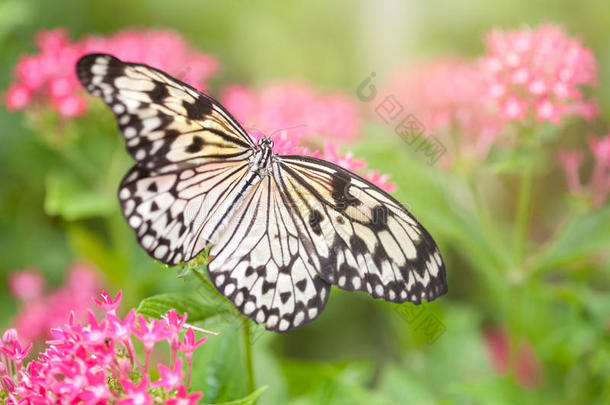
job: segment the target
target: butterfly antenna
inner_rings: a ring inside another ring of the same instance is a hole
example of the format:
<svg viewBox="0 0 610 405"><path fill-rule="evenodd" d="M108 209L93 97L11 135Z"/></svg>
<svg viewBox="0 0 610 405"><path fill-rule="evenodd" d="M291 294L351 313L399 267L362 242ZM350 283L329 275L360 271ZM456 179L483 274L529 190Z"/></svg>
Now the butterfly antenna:
<svg viewBox="0 0 610 405"><path fill-rule="evenodd" d="M256 127L250 126L245 126L245 125L242 127L249 131L252 130L254 130L264 134L264 132L260 129Z"/></svg>
<svg viewBox="0 0 610 405"><path fill-rule="evenodd" d="M268 137L272 139L273 135L274 135L282 131L302 127L307 127L307 124L300 124L294 126L278 129L272 132Z"/></svg>

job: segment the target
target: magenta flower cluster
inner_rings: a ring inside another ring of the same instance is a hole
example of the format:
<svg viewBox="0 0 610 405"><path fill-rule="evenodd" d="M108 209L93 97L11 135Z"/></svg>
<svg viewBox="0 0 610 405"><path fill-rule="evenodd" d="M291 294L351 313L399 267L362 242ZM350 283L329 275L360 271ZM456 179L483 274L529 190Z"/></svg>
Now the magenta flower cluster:
<svg viewBox="0 0 610 405"><path fill-rule="evenodd" d="M71 42L65 30L57 29L50 31L41 31L36 38L36 44L39 50L38 54L23 56L18 62L16 68L16 79L5 94L5 104L11 110L21 110L38 101L50 105L64 117L75 117L83 114L87 107L87 101L75 75L75 62L84 54L96 52L110 53L128 61L135 61L155 67L177 76L183 81L199 88L203 88L206 80L218 70L218 62L214 57L192 49L180 35L172 31L162 30L136 31L126 30L107 38L92 36L87 36L79 41Z"/></svg>
<svg viewBox="0 0 610 405"><path fill-rule="evenodd" d="M89 310L85 324L78 324L72 314L67 324L51 330L52 339L47 342L46 349L24 367L24 361L33 345L21 346L16 329L10 329L4 333L0 347L0 377L1 387L7 404L51 404L64 403L142 405L161 403L172 405L184 405L195 404L202 396L201 392L188 393L192 366L192 356L195 349L206 341L206 337L197 340L192 327L188 327L181 339L181 332L186 326L187 314L181 315L171 309L163 320L148 319L131 309L123 318L117 316L116 310L121 300L121 292L114 298L104 291L96 304L105 311L105 316L100 320ZM169 361L165 364L160 362L156 364L159 378L151 381L151 352L161 342L166 342L169 347ZM137 355L138 350L145 352L143 362ZM186 362L186 382L183 357Z"/></svg>

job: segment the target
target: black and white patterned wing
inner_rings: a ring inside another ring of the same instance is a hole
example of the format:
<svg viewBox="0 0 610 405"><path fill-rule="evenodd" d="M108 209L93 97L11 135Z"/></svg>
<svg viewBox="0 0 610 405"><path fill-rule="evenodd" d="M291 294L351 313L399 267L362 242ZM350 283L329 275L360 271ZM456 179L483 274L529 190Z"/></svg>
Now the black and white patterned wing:
<svg viewBox="0 0 610 405"><path fill-rule="evenodd" d="M219 291L232 301L241 312L266 328L278 332L284 332L301 326L317 318L322 311L329 296L330 284L322 279L316 266L317 260L311 256L311 246L307 246L309 241L300 238L300 232L288 205L284 201L272 176L266 176L252 189L215 246L210 251L211 261L207 268L214 284Z"/></svg>
<svg viewBox="0 0 610 405"><path fill-rule="evenodd" d="M280 156L274 173L282 197L292 209L301 242L308 250L307 254L313 259L322 279L343 289L351 291L364 291L375 297L394 302L410 301L419 304L424 299L430 301L447 292L446 272L439 249L430 235L402 205L388 194L364 179L331 163L315 158L300 156Z"/></svg>
<svg viewBox="0 0 610 405"><path fill-rule="evenodd" d="M193 168L204 163L220 159L244 160L248 158L254 146L251 139L228 112L212 98L154 68L144 65L123 62L113 56L105 54L90 54L82 57L77 64L77 76L85 88L92 94L102 99L116 115L119 127L125 137L127 149L141 167L159 172L166 172Z"/></svg>
<svg viewBox="0 0 610 405"><path fill-rule="evenodd" d="M108 54L90 54L81 58L77 64L77 76L88 91L104 100L116 115L119 127L125 137L128 151L137 162L122 181L118 194L123 213L128 223L136 232L139 242L150 255L165 263L174 264L191 259L212 243L222 228L220 222L227 206L234 200L234 193L241 188L248 168L248 159L253 152L253 142L227 111L210 97L156 69L143 65L123 62Z"/></svg>
<svg viewBox="0 0 610 405"><path fill-rule="evenodd" d="M243 188L248 170L247 162L229 161L208 162L197 167L179 172L157 173L141 168L137 165L130 170L122 181L118 195L123 213L129 225L135 230L139 243L152 257L165 263L174 265L191 259L215 242L225 225L226 214L235 200L237 193Z"/></svg>

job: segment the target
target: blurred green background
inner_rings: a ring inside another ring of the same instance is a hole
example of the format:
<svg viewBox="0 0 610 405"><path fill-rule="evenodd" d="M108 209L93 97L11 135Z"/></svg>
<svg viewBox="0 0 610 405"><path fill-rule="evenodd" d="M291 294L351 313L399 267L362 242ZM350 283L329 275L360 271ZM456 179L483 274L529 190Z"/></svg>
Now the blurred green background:
<svg viewBox="0 0 610 405"><path fill-rule="evenodd" d="M391 174L398 187L396 198L407 204L435 238L446 256L450 293L416 313L365 296L334 291L324 313L316 322L286 335L258 334L253 345L255 386L269 385L259 404L349 404L610 403L610 259L610 212L607 207L594 212L578 211L568 216L569 203L557 204L551 195L537 195L534 204L543 220L565 223L550 249L546 244L532 254L538 266L534 275L515 281L511 267L519 268L501 240L490 238L463 179L424 164L381 125L366 124L364 140L348 146L372 168ZM257 85L280 78L298 78L322 89L342 90L355 97L356 86L373 70L383 79L404 61L448 55L472 57L482 54L484 34L494 27L517 28L549 21L559 23L593 50L599 64L599 86L593 91L600 103L603 123L610 115L610 2L554 0L528 2L471 0L453 1L312 1L304 2L250 1L66 1L0 0L0 89L6 89L12 79L14 65L21 54L34 51L33 36L38 30L65 27L74 39L86 34L110 35L125 27L170 28L182 33L194 47L218 57L222 71L211 83L212 93L225 83ZM24 115L0 109L0 325L7 326L19 307L8 291L6 279L11 270L36 267L53 283L60 284L66 268L77 258L91 262L103 271L110 292L122 287L127 307L153 294L198 290L197 279L176 277L176 271L157 264L140 249L115 204L108 217L73 220L50 213L48 169L63 165L61 156L41 145ZM244 365L234 341L236 332L229 327L200 350L196 365L194 388L206 391L205 400L213 403L248 393L240 385ZM499 373L494 369L486 328L510 331L509 348L527 340L535 354L536 381L529 389L516 381L515 372ZM108 172L105 153L121 144L112 115L103 110L109 124L88 135L86 148L104 173L109 173L103 192L113 193L130 161L126 152L117 168ZM565 190L561 170L549 165L543 177L547 189ZM423 313L441 324L431 341L416 321ZM509 201L497 210L507 218L497 224L499 233L508 232L514 204ZM515 180L509 175L495 185L509 196ZM571 133L573 144L586 144L585 133ZM598 126L607 134L607 124Z"/></svg>

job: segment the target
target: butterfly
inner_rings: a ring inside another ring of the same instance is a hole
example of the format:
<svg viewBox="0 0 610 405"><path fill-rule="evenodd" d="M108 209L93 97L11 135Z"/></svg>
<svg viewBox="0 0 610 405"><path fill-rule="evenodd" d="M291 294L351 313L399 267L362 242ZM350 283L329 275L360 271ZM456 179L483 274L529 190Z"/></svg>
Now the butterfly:
<svg viewBox="0 0 610 405"><path fill-rule="evenodd" d="M143 64L127 63L107 54L87 54L78 61L76 70L78 78L87 91L103 100L115 114L129 153L137 162L121 182L118 193L121 208L128 225L135 230L139 243L153 258L170 265L188 261L209 247L208 272L215 287L246 316L276 332L285 332L309 323L318 317L327 303L331 285L350 291L363 291L376 298L398 303L430 301L447 292L446 270L439 249L430 235L396 199L361 177L332 163L308 156L274 154L272 140L264 136L255 142L228 111L211 97L161 71Z"/></svg>

